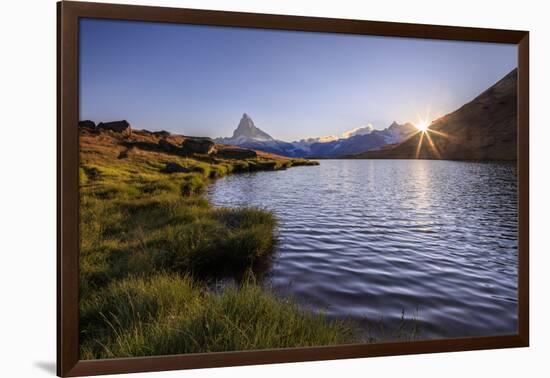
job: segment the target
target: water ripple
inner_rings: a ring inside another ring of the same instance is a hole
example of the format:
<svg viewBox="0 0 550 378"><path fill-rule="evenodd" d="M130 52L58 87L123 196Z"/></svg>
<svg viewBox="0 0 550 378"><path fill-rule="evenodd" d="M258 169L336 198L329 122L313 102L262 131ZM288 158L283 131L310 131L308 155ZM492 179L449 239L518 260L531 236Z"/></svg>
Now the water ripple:
<svg viewBox="0 0 550 378"><path fill-rule="evenodd" d="M517 322L517 179L514 164L435 161L414 161L322 160L320 166L294 168L284 171L232 175L216 181L208 190L213 204L220 206L255 206L274 211L279 219L277 252L270 276L272 286L283 295L292 295L305 305L321 310L334 317L350 316L358 321L383 319L390 327L399 323L403 309L409 314L417 310L423 338L457 337L516 333Z"/></svg>

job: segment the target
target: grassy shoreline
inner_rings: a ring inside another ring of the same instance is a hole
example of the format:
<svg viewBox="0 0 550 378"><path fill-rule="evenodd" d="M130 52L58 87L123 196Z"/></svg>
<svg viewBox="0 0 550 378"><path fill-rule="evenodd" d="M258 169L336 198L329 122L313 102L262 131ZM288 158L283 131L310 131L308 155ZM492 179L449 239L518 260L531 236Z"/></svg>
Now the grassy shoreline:
<svg viewBox="0 0 550 378"><path fill-rule="evenodd" d="M265 156L248 159L218 159L205 156L176 156L159 151L128 149L122 137L110 132L104 132L98 135L81 134L81 177L80 328L81 358L86 359L305 346L349 343L356 340L352 321L328 321L324 316L303 310L291 299L281 299L252 281L242 279L249 270L253 272L270 260L274 248L276 219L271 213L255 208L224 209L212 207L203 194L209 181L236 172L286 169L294 166L315 164L309 161ZM216 292L208 291L206 281L228 276L241 280L242 284ZM167 163L177 163L186 173L166 173Z"/></svg>

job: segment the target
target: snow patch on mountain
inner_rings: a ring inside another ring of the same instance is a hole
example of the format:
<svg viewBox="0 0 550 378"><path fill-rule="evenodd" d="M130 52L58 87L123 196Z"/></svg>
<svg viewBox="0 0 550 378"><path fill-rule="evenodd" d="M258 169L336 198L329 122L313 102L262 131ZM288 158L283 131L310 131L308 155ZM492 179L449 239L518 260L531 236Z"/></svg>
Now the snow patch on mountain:
<svg viewBox="0 0 550 378"><path fill-rule="evenodd" d="M372 124L368 124L367 126L354 128L354 129L343 132L342 137L342 138L346 139L357 135L366 135L372 133L373 130L374 132L374 128Z"/></svg>

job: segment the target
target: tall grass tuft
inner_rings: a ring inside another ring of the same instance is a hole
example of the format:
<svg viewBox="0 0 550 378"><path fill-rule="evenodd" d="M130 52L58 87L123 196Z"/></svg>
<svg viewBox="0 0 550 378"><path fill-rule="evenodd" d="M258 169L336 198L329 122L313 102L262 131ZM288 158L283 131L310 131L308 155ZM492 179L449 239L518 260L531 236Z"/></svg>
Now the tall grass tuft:
<svg viewBox="0 0 550 378"><path fill-rule="evenodd" d="M192 277L162 274L145 278L131 277L111 285L95 295L82 305L82 359L162 355L180 353L219 352L224 351L330 345L356 342L353 324L347 321L328 321L324 315L303 311L292 299L282 300L253 283L246 283L238 287L227 287L220 292L206 291L194 282Z"/></svg>
<svg viewBox="0 0 550 378"><path fill-rule="evenodd" d="M206 184L204 180L201 176L194 174L186 176L184 180L181 185L181 191L182 195L187 196L195 195L203 193L206 187Z"/></svg>

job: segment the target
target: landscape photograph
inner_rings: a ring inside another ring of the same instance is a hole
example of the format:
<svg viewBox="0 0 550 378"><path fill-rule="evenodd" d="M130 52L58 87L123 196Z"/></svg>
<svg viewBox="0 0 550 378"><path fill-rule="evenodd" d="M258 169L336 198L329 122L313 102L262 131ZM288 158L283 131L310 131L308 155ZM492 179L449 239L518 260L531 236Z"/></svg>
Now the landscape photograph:
<svg viewBox="0 0 550 378"><path fill-rule="evenodd" d="M517 44L493 43L81 18L79 22L79 121L77 125L79 140L79 343L81 360L430 340L517 334L518 318Z"/></svg>

